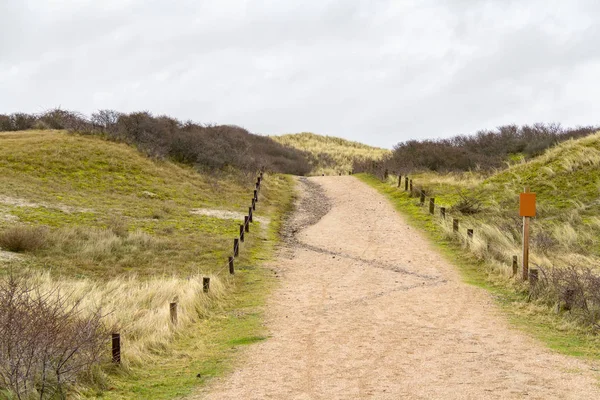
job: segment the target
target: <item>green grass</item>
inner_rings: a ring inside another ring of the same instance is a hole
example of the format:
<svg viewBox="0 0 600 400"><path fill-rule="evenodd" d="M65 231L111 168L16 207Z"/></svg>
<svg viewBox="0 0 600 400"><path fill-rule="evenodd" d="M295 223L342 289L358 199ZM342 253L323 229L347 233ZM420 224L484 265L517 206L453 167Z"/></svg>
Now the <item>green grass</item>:
<svg viewBox="0 0 600 400"><path fill-rule="evenodd" d="M532 335L554 350L567 355L596 359L600 359L600 339L588 329L569 322L545 306L529 302L525 287L496 271L480 259L465 251L461 243L448 237L447 233L440 227L436 217L432 217L418 204L420 200L409 197L407 193L379 180L373 176L365 174L357 174L358 178L385 195L399 212L406 216L409 223L424 232L440 252L452 263L457 266L465 282L489 291L513 325Z"/></svg>
<svg viewBox="0 0 600 400"><path fill-rule="evenodd" d="M86 303L126 304L136 309L119 309L109 315L122 327L123 355L128 360L121 369L106 365L93 384L77 388L85 397L113 399L168 399L188 394L211 378L231 369L239 348L264 339L262 312L265 297L274 283L273 274L262 265L273 256L283 218L291 209L294 195L292 178L284 175L265 175L253 224L236 260L236 274L232 278L223 269L243 220L194 215L190 211L202 208L247 214L256 176L243 174L234 170L206 173L175 163L147 158L134 148L95 137L72 135L59 131L28 131L0 134L0 232L15 235L31 227L44 227L44 246L31 246L11 260L0 257L0 273L14 272L32 276L48 285L61 285L69 290L86 291ZM179 296L182 323L175 328L166 325L165 311L169 301ZM212 276L211 291L208 295L196 292L198 276ZM144 325L136 321L153 321Z"/></svg>
<svg viewBox="0 0 600 400"><path fill-rule="evenodd" d="M116 222L130 232L140 230L149 234L161 241L161 251L153 254L151 259L142 253L127 249L114 251L104 262L78 257L77 252L68 252L52 247L34 254L30 261L39 268L56 271L63 275L104 278L123 273L150 276L158 274L175 274L188 275L196 272L200 266L206 273L219 265L230 249L232 238L238 234L239 221L190 214L191 210L201 208L215 208L246 213L254 185L254 178L231 171L214 175L202 174L188 167L149 159L127 145L109 142L96 138L71 135L55 131L18 133L0 133L0 195L16 201L25 200L34 206L21 206L0 200L0 229L14 225L1 215L16 216L21 223L47 226L60 235L61 228L82 227L111 229ZM265 199L257 211L257 216L269 215L278 202L278 194L290 185L285 178L275 175L266 184ZM277 196L269 195L269 188L273 188ZM247 245L256 245L252 238ZM257 222L254 229L260 229Z"/></svg>

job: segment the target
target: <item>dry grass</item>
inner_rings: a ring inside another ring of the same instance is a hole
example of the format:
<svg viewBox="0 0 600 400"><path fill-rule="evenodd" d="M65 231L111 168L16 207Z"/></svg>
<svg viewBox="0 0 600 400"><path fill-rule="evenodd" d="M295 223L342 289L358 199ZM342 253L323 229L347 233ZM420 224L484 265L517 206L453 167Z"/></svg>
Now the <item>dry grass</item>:
<svg viewBox="0 0 600 400"><path fill-rule="evenodd" d="M102 282L89 279L56 279L46 273L37 273L29 278L33 286L39 286L42 291L52 291L58 288L74 302L81 299L80 308L84 310L94 310L100 307L106 315L105 321L108 326L117 326L123 342L122 353L123 364L127 367L151 361L167 349L170 342L177 333L183 331L201 318L207 315L212 304L222 298L226 292L225 282L218 275L196 275L188 278L168 277L158 277L146 280L140 280L133 276L124 279L120 278ZM172 301L178 303L178 321L175 326L170 320L169 305ZM202 280L204 276L211 277L209 293L204 293Z"/></svg>
<svg viewBox="0 0 600 400"><path fill-rule="evenodd" d="M29 226L25 225L17 225L0 232L0 249L7 251L18 253L37 251L47 245L47 230L42 227Z"/></svg>
<svg viewBox="0 0 600 400"><path fill-rule="evenodd" d="M278 136L273 136L273 140L290 147L295 148L308 153L312 168L311 175L319 175L323 174L328 175L347 174L352 170L354 161L365 160L378 160L391 153L389 150L369 146L364 144L330 136L318 135L311 133L301 133L297 134L289 134Z"/></svg>

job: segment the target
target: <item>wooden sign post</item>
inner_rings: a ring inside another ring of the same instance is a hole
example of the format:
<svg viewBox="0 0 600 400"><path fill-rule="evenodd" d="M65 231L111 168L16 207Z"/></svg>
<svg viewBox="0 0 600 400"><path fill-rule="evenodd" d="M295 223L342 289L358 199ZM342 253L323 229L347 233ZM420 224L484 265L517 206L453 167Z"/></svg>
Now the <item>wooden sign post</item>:
<svg viewBox="0 0 600 400"><path fill-rule="evenodd" d="M529 193L529 188L525 186L524 193L520 193L520 214L523 218L523 245L522 264L523 280L528 280L528 276L529 270L528 266L529 258L529 230L530 218L536 216L536 193Z"/></svg>

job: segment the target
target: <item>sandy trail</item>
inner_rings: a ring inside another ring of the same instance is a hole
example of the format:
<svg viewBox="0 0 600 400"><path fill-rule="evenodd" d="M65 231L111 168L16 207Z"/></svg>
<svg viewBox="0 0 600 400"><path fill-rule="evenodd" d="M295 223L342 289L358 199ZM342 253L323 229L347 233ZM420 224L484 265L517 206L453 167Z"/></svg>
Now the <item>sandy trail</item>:
<svg viewBox="0 0 600 400"><path fill-rule="evenodd" d="M599 399L598 374L592 364L553 353L534 340L510 327L485 291L463 283L454 268L441 257L421 234L408 226L381 195L353 177L319 177L301 181L302 199L290 226L292 234L275 267L282 273L281 284L269 301L266 322L272 337L248 349L238 369L230 375L218 380L193 398L216 399L581 399Z"/></svg>

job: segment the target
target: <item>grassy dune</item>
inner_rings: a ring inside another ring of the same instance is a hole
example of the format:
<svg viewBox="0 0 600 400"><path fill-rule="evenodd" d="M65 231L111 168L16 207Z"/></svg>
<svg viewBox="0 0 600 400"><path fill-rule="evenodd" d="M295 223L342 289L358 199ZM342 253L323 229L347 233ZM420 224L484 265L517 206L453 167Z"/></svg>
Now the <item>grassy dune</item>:
<svg viewBox="0 0 600 400"><path fill-rule="evenodd" d="M123 340L123 369L115 370L109 367L92 378L90 388L78 388L85 396L109 398L168 398L187 393L195 386L227 367L226 360L235 344L261 335L259 306L270 281L267 270L258 267L272 252L281 219L291 205L293 180L283 175L268 175L264 181L253 224L236 262L238 274L232 279L223 270L251 199L256 176L232 171L209 175L169 162L149 159L130 146L90 137L67 134L61 131L0 132L0 273L23 275L42 288L59 288L74 298L83 298L83 307L101 305L108 314L106 321L119 327ZM174 327L169 321L168 303L175 300L179 306L179 323ZM202 276L211 276L211 289L209 295L202 292Z"/></svg>
<svg viewBox="0 0 600 400"><path fill-rule="evenodd" d="M347 174L351 170L355 160L361 160L370 159L377 160L390 153L389 150L373 147L364 144L335 137L314 134L312 133L301 133L297 134L287 134L279 136L272 136L273 139L282 144L298 149L307 153L312 167L311 174L318 175L324 174L328 175Z"/></svg>
<svg viewBox="0 0 600 400"><path fill-rule="evenodd" d="M518 214L518 196L526 185L537 194L537 216L531 223L532 247L531 261L543 267L574 265L600 268L600 203L598 199L600 192L600 133L585 138L566 142L549 150L543 155L528 162L517 164L486 178L472 173L443 175L428 173L411 175L416 186L422 186L426 189L428 196L435 197L437 206L445 206L459 218L463 227L473 227L477 233L471 250L482 258L494 260L503 265L509 265L513 255L519 255L521 246L521 220ZM481 211L470 215L455 211L464 197L480 203ZM444 227L451 232L451 220Z"/></svg>

